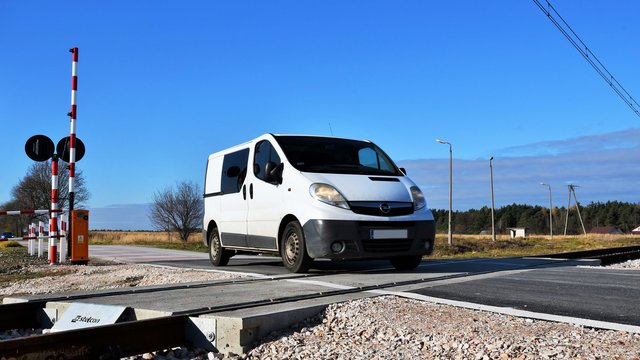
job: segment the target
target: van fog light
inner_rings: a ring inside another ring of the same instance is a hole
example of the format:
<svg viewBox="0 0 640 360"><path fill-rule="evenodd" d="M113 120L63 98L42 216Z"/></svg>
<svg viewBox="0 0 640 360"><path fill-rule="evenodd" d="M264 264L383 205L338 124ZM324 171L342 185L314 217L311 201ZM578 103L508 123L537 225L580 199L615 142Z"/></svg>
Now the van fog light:
<svg viewBox="0 0 640 360"><path fill-rule="evenodd" d="M332 252L337 253L339 253L343 251L344 249L344 243L340 241L334 241L331 245L330 247Z"/></svg>
<svg viewBox="0 0 640 360"><path fill-rule="evenodd" d="M432 247L432 241L425 241L425 248L427 251L431 251Z"/></svg>

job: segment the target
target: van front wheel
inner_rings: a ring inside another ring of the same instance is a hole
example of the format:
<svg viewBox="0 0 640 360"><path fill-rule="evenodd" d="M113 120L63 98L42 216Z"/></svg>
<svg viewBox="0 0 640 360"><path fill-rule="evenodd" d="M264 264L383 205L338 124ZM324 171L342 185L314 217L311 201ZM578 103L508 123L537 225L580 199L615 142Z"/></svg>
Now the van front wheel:
<svg viewBox="0 0 640 360"><path fill-rule="evenodd" d="M307 272L313 260L308 256L303 232L300 223L297 221L292 221L285 227L282 238L281 254L284 266L292 273L302 273Z"/></svg>
<svg viewBox="0 0 640 360"><path fill-rule="evenodd" d="M208 243L210 262L215 266L223 266L227 265L231 256L231 252L223 248L221 244L217 228L213 228L209 235L209 239Z"/></svg>

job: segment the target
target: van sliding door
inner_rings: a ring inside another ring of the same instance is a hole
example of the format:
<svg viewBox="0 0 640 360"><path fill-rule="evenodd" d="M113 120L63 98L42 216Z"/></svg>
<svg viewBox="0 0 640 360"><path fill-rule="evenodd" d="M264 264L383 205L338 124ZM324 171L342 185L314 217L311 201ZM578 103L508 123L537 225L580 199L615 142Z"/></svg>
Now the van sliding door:
<svg viewBox="0 0 640 360"><path fill-rule="evenodd" d="M249 155L249 149L247 148L225 155L223 165L221 177L221 193L219 231L223 246L229 246L246 247L247 223L247 217L248 205L246 199L245 181L247 172L247 167Z"/></svg>
<svg viewBox="0 0 640 360"><path fill-rule="evenodd" d="M280 183L282 170L281 158L269 141L263 140L256 145L253 158L252 173L248 176L247 185L249 194L248 203L249 208L247 222L247 243L249 247L273 250L277 250L277 233L282 212L283 197ZM272 169L272 174L268 173L268 169Z"/></svg>

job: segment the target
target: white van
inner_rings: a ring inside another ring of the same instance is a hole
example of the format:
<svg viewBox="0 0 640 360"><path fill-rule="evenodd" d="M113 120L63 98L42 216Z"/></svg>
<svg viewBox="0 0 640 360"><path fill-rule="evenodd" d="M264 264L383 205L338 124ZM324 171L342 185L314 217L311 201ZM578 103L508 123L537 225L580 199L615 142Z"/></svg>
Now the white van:
<svg viewBox="0 0 640 360"><path fill-rule="evenodd" d="M378 146L371 142L330 137L266 134L246 143L212 154L208 158L205 178L203 240L208 247L211 261L216 267L226 265L233 254L248 252L272 253L281 256L286 269L295 273L306 272L314 259L350 259L387 258L395 268L405 270L416 269L423 256L432 253L435 236L434 217L428 208L422 191L393 162Z"/></svg>

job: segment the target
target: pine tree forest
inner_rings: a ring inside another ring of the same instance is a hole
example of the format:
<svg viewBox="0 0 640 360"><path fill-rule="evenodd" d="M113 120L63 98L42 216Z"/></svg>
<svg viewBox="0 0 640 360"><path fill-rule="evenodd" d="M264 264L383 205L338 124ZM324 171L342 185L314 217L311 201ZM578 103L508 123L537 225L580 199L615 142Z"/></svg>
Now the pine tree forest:
<svg viewBox="0 0 640 360"><path fill-rule="evenodd" d="M640 203L630 203L614 201L604 203L598 202L584 206L580 205L580 212L587 233L593 228L609 226L614 227L625 233L629 233L640 225ZM508 228L517 227L526 228L529 234L549 234L549 208L537 206L513 204L496 209L494 214L496 231L497 234L506 234ZM478 210L473 208L467 211L453 211L452 216L452 231L459 234L478 234L483 231L491 232L491 209L486 206ZM552 215L553 225L553 233L559 235L564 234L566 224L568 234L582 234L582 229L575 205L570 208L567 222L567 211L565 207L554 207ZM436 219L436 229L438 233L446 233L448 229L448 210L432 210Z"/></svg>

